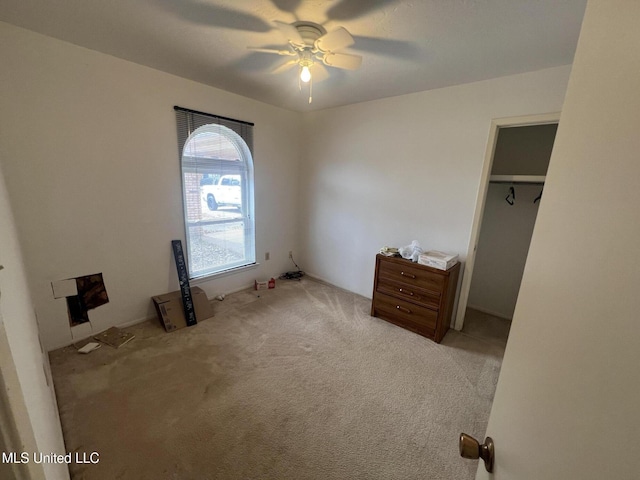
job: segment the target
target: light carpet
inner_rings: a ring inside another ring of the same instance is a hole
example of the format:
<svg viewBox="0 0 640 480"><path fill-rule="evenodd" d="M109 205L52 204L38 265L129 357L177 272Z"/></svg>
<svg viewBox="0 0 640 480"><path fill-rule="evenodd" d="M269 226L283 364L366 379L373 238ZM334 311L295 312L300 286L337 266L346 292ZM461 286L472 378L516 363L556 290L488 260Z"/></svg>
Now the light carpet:
<svg viewBox="0 0 640 480"><path fill-rule="evenodd" d="M503 345L450 330L441 345L369 315L370 300L306 277L301 281L279 281L275 290L238 292L221 302L213 301L216 316L189 328L166 334L157 320L128 328L137 338L116 350L106 345L88 355L79 355L72 346L53 352L50 356L67 450L100 454L99 464L71 465L72 479L117 479L341 479L474 479L477 462L460 458L457 440L462 431L483 440L504 349Z"/></svg>

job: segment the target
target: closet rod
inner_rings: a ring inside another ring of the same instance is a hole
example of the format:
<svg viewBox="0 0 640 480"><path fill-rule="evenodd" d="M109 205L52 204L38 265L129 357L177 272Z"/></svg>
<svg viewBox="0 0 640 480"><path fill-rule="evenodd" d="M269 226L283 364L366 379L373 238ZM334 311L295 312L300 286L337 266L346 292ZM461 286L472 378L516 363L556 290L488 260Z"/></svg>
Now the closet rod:
<svg viewBox="0 0 640 480"><path fill-rule="evenodd" d="M544 184L546 176L522 175L490 175L490 183L496 183L519 184Z"/></svg>

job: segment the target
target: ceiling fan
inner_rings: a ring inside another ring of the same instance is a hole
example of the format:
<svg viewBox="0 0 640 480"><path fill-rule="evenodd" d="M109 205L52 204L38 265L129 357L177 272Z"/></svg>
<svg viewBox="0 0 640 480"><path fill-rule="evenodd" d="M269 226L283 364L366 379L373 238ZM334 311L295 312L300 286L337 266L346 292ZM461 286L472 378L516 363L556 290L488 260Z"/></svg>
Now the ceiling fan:
<svg viewBox="0 0 640 480"><path fill-rule="evenodd" d="M362 62L362 56L338 52L354 44L354 39L343 26L329 33L322 25L307 21L297 21L291 24L275 21L275 24L288 42L287 49L281 50L266 48L247 47L250 49L259 52L295 57L274 69L271 73L280 73L297 66L299 71L299 87L304 83L309 83L309 103L312 103L312 85L313 79L317 82L325 79L330 75L324 66L350 70L355 70L359 68Z"/></svg>

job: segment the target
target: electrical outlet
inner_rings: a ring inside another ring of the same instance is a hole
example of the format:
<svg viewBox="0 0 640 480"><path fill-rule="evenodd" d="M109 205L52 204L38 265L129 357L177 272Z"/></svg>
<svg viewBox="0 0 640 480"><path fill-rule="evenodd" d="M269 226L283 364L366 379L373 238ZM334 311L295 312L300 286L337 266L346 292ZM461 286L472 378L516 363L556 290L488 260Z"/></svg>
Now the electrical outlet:
<svg viewBox="0 0 640 480"><path fill-rule="evenodd" d="M289 251L289 258L292 259L293 258L292 251Z"/></svg>
<svg viewBox="0 0 640 480"><path fill-rule="evenodd" d="M268 261L270 258L270 252L266 252L265 255L265 261Z"/></svg>

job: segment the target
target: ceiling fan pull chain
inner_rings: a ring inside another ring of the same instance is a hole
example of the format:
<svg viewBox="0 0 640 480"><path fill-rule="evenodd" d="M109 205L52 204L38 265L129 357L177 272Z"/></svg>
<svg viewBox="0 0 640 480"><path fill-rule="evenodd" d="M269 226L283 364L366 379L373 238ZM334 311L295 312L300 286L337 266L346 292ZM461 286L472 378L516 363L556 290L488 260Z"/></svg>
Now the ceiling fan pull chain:
<svg viewBox="0 0 640 480"><path fill-rule="evenodd" d="M308 103L311 104L312 102L312 92L313 78L311 78L309 82L309 96Z"/></svg>

